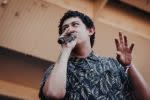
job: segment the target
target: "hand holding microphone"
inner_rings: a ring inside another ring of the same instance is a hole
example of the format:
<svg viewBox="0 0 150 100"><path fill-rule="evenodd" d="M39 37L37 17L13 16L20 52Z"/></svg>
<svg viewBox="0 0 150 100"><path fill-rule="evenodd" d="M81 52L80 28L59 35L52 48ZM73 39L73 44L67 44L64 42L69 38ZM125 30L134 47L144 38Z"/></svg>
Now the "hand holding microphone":
<svg viewBox="0 0 150 100"><path fill-rule="evenodd" d="M76 32L73 32L69 33L69 34L59 38L58 41L59 44L63 44L68 43L76 39L76 35L74 33Z"/></svg>

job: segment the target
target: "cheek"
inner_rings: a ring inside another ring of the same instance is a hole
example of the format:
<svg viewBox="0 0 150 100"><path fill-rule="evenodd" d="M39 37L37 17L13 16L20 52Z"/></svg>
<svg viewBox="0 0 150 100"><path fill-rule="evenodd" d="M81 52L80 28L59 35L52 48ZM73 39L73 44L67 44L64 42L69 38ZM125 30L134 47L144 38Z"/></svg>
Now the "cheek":
<svg viewBox="0 0 150 100"><path fill-rule="evenodd" d="M79 33L78 36L78 41L80 42L85 41L89 39L89 35L88 37L87 33Z"/></svg>
<svg viewBox="0 0 150 100"><path fill-rule="evenodd" d="M89 31L85 30L86 29L81 27L75 31L79 32L78 33L78 41L82 42L83 41L88 40L89 36L88 37L88 32Z"/></svg>

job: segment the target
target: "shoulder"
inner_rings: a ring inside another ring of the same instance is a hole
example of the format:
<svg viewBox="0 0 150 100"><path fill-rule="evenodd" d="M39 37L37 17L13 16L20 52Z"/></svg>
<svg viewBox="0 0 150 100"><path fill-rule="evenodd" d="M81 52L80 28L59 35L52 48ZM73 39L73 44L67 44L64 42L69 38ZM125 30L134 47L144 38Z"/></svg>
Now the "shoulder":
<svg viewBox="0 0 150 100"><path fill-rule="evenodd" d="M119 69L123 70L123 67L116 58L112 57L111 57L97 56L99 61L102 65L103 64L107 65L105 64L110 65L108 66L112 69L116 69L115 70Z"/></svg>
<svg viewBox="0 0 150 100"><path fill-rule="evenodd" d="M119 65L120 64L116 58L111 57L99 56L96 55L99 61L103 61L107 62L114 63L117 65Z"/></svg>

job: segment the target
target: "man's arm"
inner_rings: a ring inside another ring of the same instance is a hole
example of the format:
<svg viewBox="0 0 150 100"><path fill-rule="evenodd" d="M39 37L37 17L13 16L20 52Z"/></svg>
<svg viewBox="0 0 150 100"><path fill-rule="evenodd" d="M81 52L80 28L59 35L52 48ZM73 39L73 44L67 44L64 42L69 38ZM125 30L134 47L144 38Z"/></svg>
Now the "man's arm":
<svg viewBox="0 0 150 100"><path fill-rule="evenodd" d="M66 79L67 63L70 53L68 52L71 52L71 49L69 49L63 48L58 59L55 64L53 69L45 82L43 89L43 93L47 98L51 98L60 99L64 97L66 92Z"/></svg>
<svg viewBox="0 0 150 100"><path fill-rule="evenodd" d="M122 34L120 31L119 35L119 39L120 40L116 39L115 40L117 51L117 59L124 67L126 70L126 66L130 66L129 70L128 71L128 76L130 77L132 86L133 86L134 94L136 99L143 100L150 100L150 91L149 87L143 78L135 67L134 65L133 67L132 60L132 52L134 45L135 44L131 44L131 45L132 46L128 47L127 37L125 35L123 40Z"/></svg>
<svg viewBox="0 0 150 100"><path fill-rule="evenodd" d="M132 67L128 70L128 76L130 77L132 85L134 90L134 94L137 100L150 100L150 91L149 87L145 81L144 79L136 68L133 64L129 65Z"/></svg>
<svg viewBox="0 0 150 100"><path fill-rule="evenodd" d="M42 90L43 90L43 93L47 99L48 98L61 99L65 96L66 92L66 84L67 70L67 66L68 60L72 50L75 46L77 42L77 39L74 40L68 43L60 45L62 46L62 48L60 54L55 64L54 63L54 67L50 74L45 82L45 83ZM64 32L65 33L60 36L62 36L66 33Z"/></svg>

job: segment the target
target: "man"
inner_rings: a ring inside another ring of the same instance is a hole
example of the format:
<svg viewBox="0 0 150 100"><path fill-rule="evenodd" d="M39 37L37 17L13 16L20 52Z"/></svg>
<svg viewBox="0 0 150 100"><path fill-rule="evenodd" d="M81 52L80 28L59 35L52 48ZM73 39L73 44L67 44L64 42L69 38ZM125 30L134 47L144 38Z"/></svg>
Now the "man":
<svg viewBox="0 0 150 100"><path fill-rule="evenodd" d="M64 37L68 35L68 34L72 34L76 36L76 39L61 45L62 47L60 54L57 60L54 65L50 66L47 70L42 81L39 95L41 100L54 99L77 100L129 100L133 99L146 100L150 100L150 91L148 86L142 77L139 73L134 66L132 62L132 55L131 55L134 45L133 43L129 48L127 41L127 37L122 35L122 33L119 33L119 39L115 39L116 46L117 50L117 60L113 58L108 58L95 55L92 49L94 44L95 34L95 28L93 23L91 19L86 15L77 11L67 11L64 15L60 21L59 30L60 37Z"/></svg>

